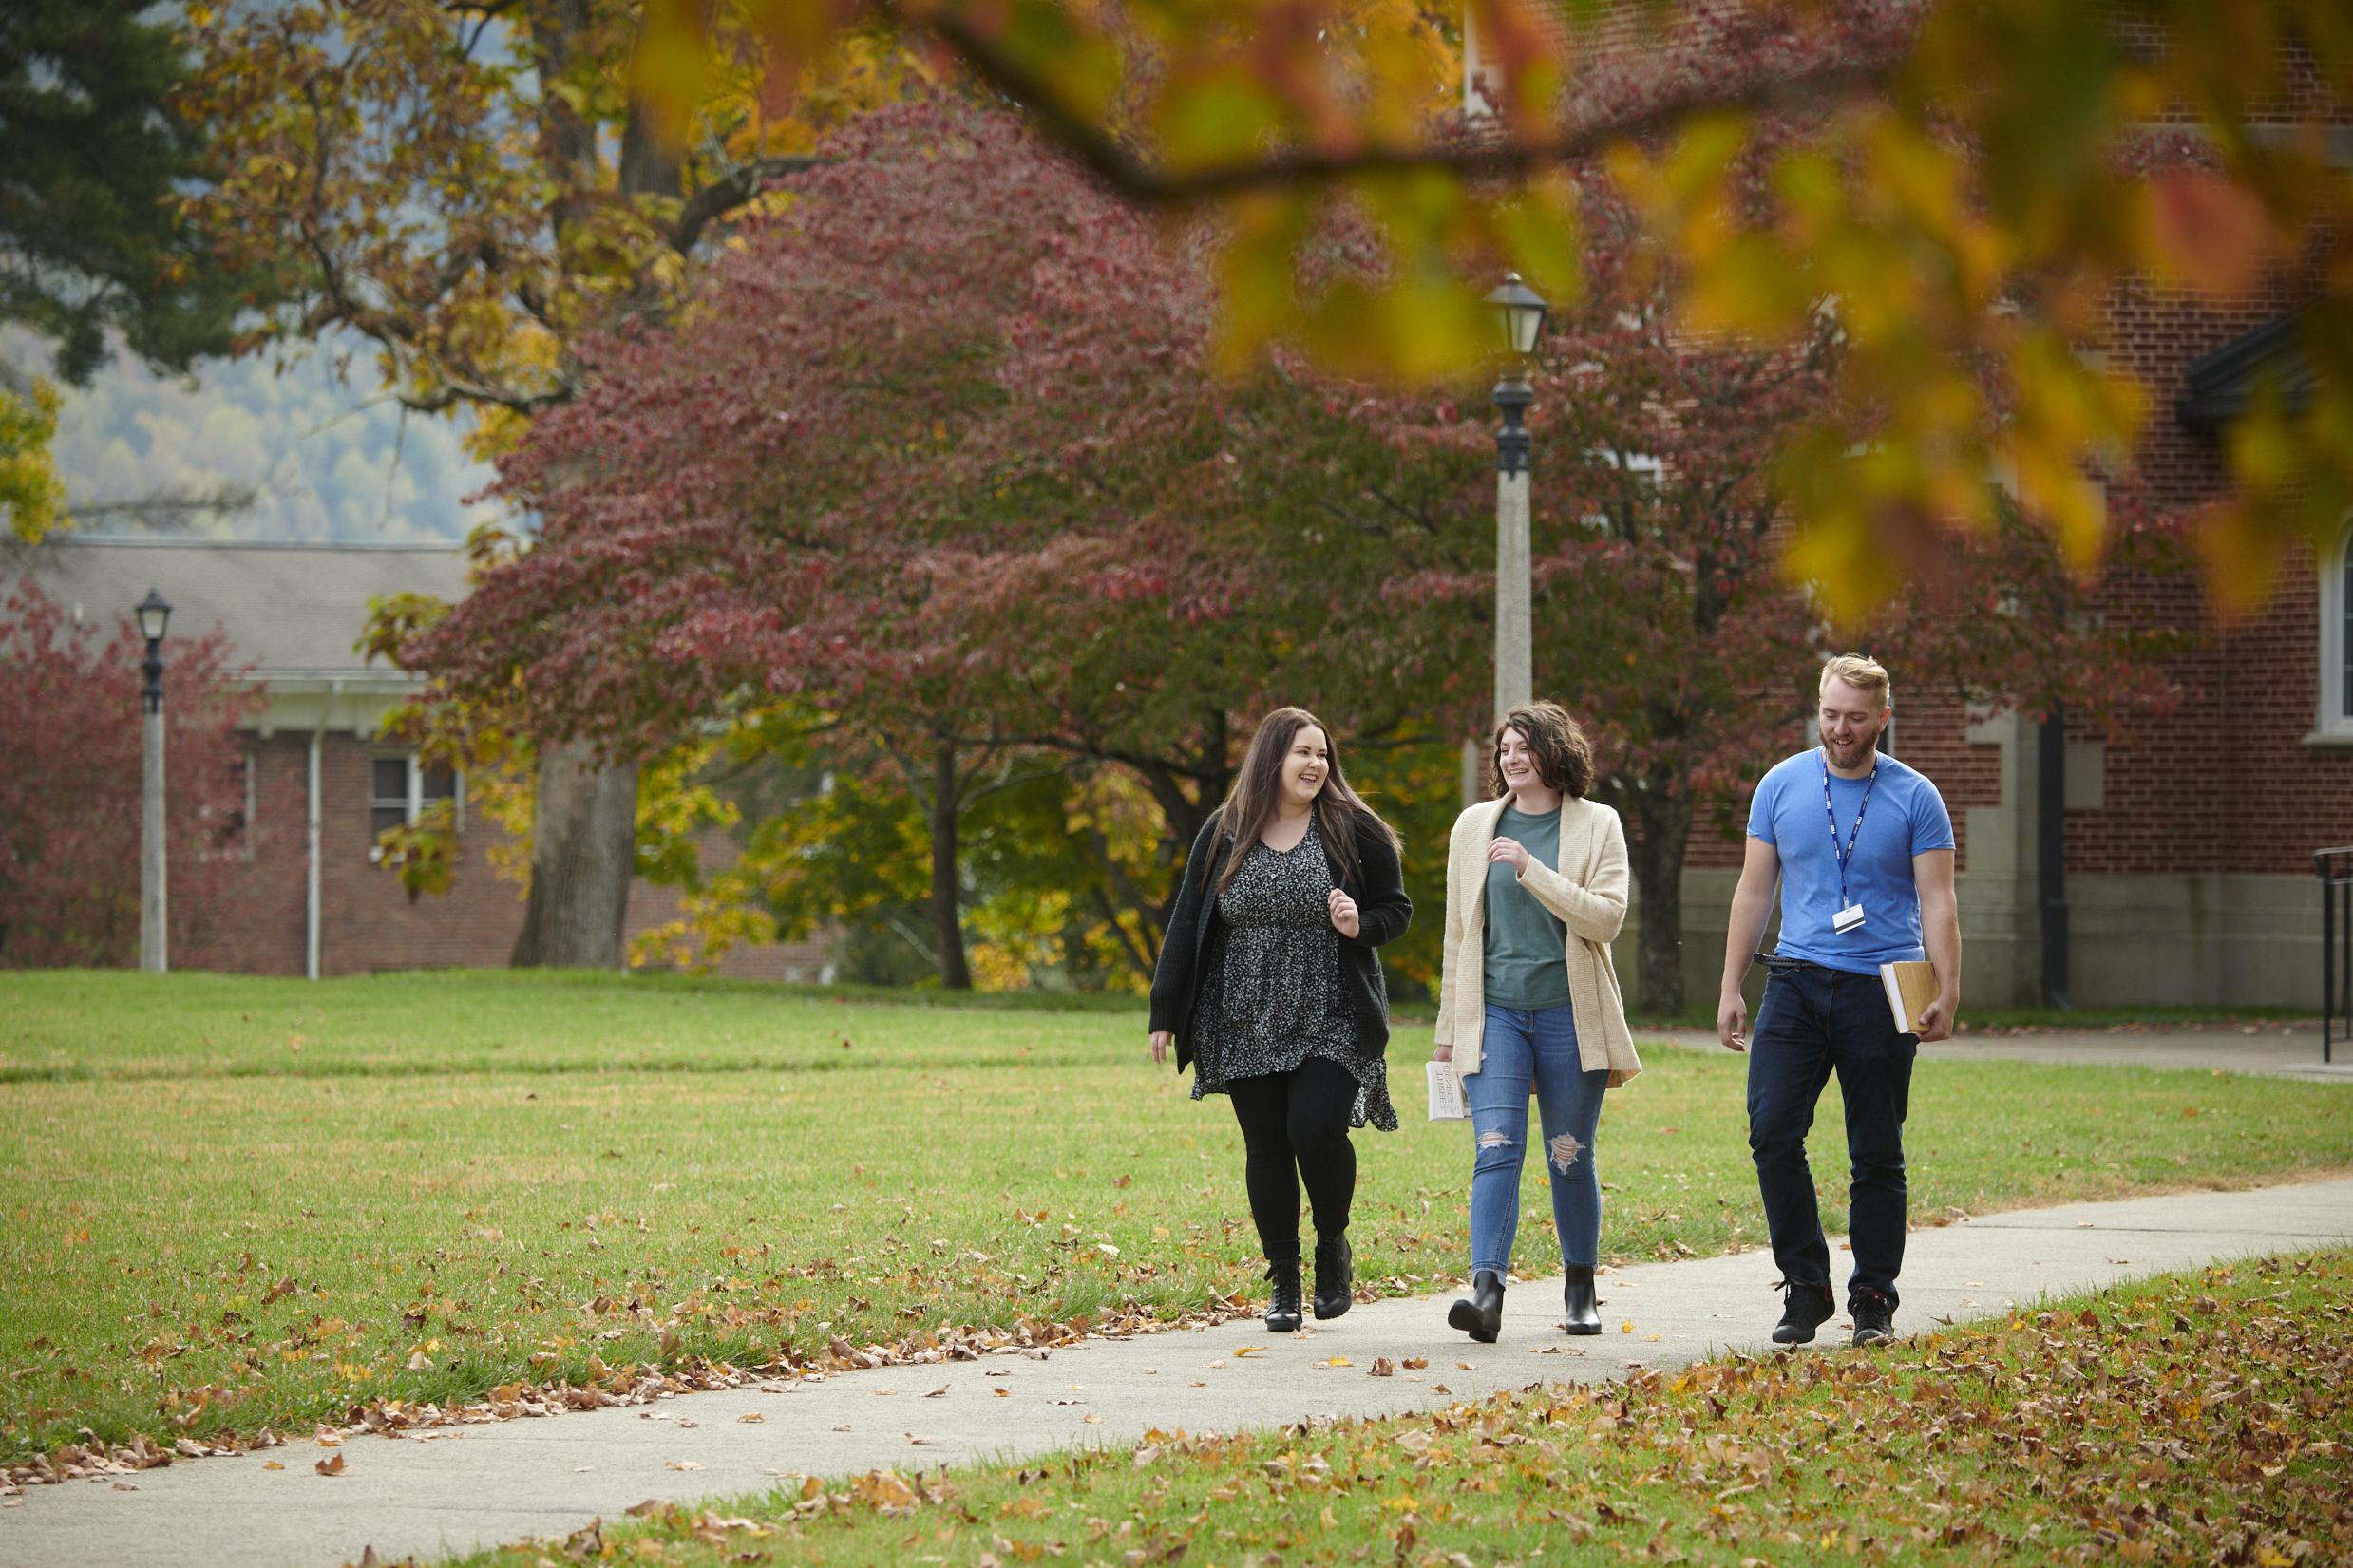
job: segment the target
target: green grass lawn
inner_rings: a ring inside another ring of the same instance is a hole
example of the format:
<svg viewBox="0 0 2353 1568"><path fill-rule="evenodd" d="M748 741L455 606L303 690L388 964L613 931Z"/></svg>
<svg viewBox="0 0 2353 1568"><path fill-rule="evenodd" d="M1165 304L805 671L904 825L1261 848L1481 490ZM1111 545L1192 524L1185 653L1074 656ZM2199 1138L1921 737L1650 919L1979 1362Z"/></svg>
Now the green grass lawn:
<svg viewBox="0 0 2353 1568"><path fill-rule="evenodd" d="M1148 1061L1141 1012L923 1005L718 983L573 975L435 973L310 984L196 974L9 973L0 990L0 1463L46 1450L85 1427L108 1441L295 1427L371 1399L466 1401L510 1382L580 1381L619 1368L821 1356L833 1337L889 1344L948 1327L1182 1314L1257 1283L1231 1114ZM2202 1073L1937 1061L1917 1073L1909 1129L1915 1218L2189 1185L2238 1185L2353 1166L2353 1096L2309 1084ZM1614 1261L1756 1244L1763 1234L1744 1143L1740 1060L1654 1048L1644 1076L1609 1099L1597 1143L1607 1200L1603 1248ZM1359 1134L1358 1274L1379 1289L1414 1290L1464 1267L1468 1131L1412 1120L1398 1135ZM1843 1212L1844 1162L1832 1096L1814 1142L1829 1219ZM1542 1268L1551 1251L1547 1194L1529 1171L1521 1259ZM1415 1104L1425 1033L1394 1042L1400 1104Z"/></svg>
<svg viewBox="0 0 2353 1568"><path fill-rule="evenodd" d="M2353 1516L2343 1488L2353 1428L2353 1253L2335 1251L2146 1280L2017 1316L1871 1350L1736 1358L1587 1387L1548 1385L1433 1412L1230 1437L1148 1436L1137 1447L1069 1452L1010 1466L814 1480L754 1497L602 1523L596 1538L614 1559L691 1568L754 1560L844 1568L903 1563L1358 1563L1511 1568L1636 1561L1754 1568L1926 1563L2315 1564L2353 1560ZM522 1568L565 1555L526 1545L463 1558L467 1568Z"/></svg>

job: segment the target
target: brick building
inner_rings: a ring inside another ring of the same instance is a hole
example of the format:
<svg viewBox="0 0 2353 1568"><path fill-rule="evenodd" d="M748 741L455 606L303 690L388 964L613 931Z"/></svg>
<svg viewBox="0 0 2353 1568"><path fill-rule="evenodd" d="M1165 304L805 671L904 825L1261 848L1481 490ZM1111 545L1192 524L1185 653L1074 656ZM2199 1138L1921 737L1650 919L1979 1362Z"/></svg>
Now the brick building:
<svg viewBox="0 0 2353 1568"><path fill-rule="evenodd" d="M379 738L385 719L422 688L421 680L354 652L371 598L409 591L455 600L467 591L464 557L450 546L310 544L59 537L15 557L14 565L82 621L112 622L154 587L175 606L165 660L174 641L221 630L266 702L246 730L247 858L225 880L227 908L204 911L195 939L172 953L173 967L320 976L401 969L505 965L523 919L522 888L493 874L487 851L508 841L503 828L469 810L464 775L425 766L414 752ZM443 798L454 799L465 852L452 891L413 900L378 863L377 835ZM802 980L830 979L830 954L819 944L777 944L731 953L721 973L744 977ZM637 881L628 905L631 936L676 916L674 891Z"/></svg>
<svg viewBox="0 0 2353 1568"><path fill-rule="evenodd" d="M1968 1001L1983 1006L2042 999L2042 805L2060 802L2063 870L2049 886L2065 899L2069 991L2078 1005L2319 1006L2322 998L2321 908L2312 852L2353 842L2353 516L2317 551L2299 546L2261 612L2212 631L2202 649L2172 669L2186 698L2168 719L2139 724L2123 745L2076 741L2048 751L2021 714L1972 715L1924 692L1926 673L1898 671L1894 749L1939 783L1955 822ZM2135 281L2110 300L2110 357L2149 387L2154 409L2135 463L2154 504L2188 510L2226 491L2225 431L2265 381L2293 397L2309 377L2295 345L2294 312L2318 286L2311 274L2284 267L2251 295L2223 305L2188 291ZM1721 962L1725 916L1741 855L1737 819L1720 839L1696 829L1683 878L1685 993L1712 996ZM2339 167L2353 168L2353 107L2334 99L2308 69L2295 68L2287 100L2256 107L2257 120L2318 130ZM2111 610L2188 627L2211 620L2193 584L2121 582ZM1632 6L1603 7L1584 39L1590 58L1652 47ZM1475 119L1494 112L1481 88L1480 40L1466 16L1464 109ZM1675 47L1690 48L1715 9L1701 2L1679 10ZM2165 119L2187 128L2194 118L2179 108Z"/></svg>

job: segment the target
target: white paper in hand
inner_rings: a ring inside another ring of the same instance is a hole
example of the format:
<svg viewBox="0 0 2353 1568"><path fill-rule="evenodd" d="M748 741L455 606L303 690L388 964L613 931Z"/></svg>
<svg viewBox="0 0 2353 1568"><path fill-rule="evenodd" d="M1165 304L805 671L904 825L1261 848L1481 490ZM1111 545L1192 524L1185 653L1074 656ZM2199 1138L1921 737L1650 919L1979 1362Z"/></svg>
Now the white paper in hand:
<svg viewBox="0 0 2353 1568"><path fill-rule="evenodd" d="M1462 1082L1452 1063L1433 1060L1426 1063L1428 1086L1428 1119L1432 1121L1468 1120Z"/></svg>

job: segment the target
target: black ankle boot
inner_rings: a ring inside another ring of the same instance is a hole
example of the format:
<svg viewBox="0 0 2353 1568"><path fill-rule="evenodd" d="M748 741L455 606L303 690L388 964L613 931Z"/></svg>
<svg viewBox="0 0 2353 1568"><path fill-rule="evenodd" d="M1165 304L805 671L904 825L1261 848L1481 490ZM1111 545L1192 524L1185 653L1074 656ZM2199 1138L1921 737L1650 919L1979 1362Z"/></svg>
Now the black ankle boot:
<svg viewBox="0 0 2353 1568"><path fill-rule="evenodd" d="M1572 1335L1594 1335L1602 1332L1595 1287L1593 1267L1571 1265L1566 1268L1565 1290L1566 1332Z"/></svg>
<svg viewBox="0 0 2353 1568"><path fill-rule="evenodd" d="M1319 1320L1336 1318L1345 1313L1353 1303L1353 1251L1343 1233L1330 1237L1319 1237L1315 1251L1314 1316Z"/></svg>
<svg viewBox="0 0 2353 1568"><path fill-rule="evenodd" d="M1286 1333L1298 1331L1302 1325L1300 1268L1297 1261L1271 1263L1264 1275L1271 1281L1271 1296L1264 1320L1269 1332Z"/></svg>
<svg viewBox="0 0 2353 1568"><path fill-rule="evenodd" d="M1499 1335L1504 1291L1502 1276L1494 1271L1482 1269L1474 1275L1471 1297L1454 1300L1449 1311L1448 1319L1450 1326L1465 1332L1476 1342L1492 1344Z"/></svg>

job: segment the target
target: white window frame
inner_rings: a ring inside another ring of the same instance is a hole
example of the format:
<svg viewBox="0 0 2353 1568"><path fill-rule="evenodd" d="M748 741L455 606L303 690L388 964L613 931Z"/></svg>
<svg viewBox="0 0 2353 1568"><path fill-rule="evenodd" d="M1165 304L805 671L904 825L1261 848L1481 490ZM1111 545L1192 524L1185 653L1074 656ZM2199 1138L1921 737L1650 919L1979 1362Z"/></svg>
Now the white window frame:
<svg viewBox="0 0 2353 1568"><path fill-rule="evenodd" d="M370 839L368 854L370 862L382 861L383 847L374 841L374 812L395 803L375 793L375 764L397 759L405 764L406 793L404 824L414 825L427 803L424 789L425 766L416 751L394 753L380 751L370 753L368 803L370 819ZM465 826L466 792L465 770L452 767L453 827L462 832Z"/></svg>
<svg viewBox="0 0 2353 1568"><path fill-rule="evenodd" d="M1620 470L1647 480L1654 490L1662 489L1664 482L1663 461L1650 453L1627 453L1622 462L1615 448L1597 446L1591 449L1591 455L1608 468ZM1591 532L1600 533L1609 529L1610 520L1604 512L1593 512L1581 517L1581 524Z"/></svg>
<svg viewBox="0 0 2353 1568"><path fill-rule="evenodd" d="M2315 730L2306 743L2353 746L2353 690L2348 690L2348 637L2353 635L2347 617L2353 614L2353 592L2348 592L2347 572L2353 569L2353 514L2347 514L2332 541L2318 554L2316 568L2319 624L2316 644L2319 675Z"/></svg>

